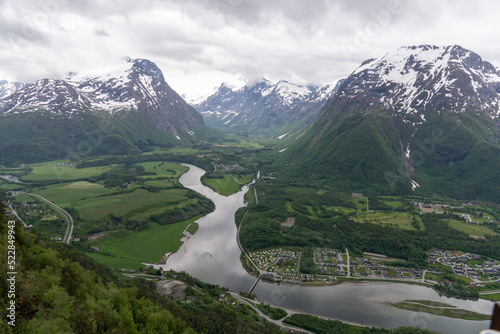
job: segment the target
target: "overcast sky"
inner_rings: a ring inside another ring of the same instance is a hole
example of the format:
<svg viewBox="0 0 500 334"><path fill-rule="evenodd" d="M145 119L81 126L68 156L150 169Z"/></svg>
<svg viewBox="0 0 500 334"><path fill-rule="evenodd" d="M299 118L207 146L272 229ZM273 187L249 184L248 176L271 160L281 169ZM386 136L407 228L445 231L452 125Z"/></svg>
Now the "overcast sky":
<svg viewBox="0 0 500 334"><path fill-rule="evenodd" d="M167 1L135 0L131 1L107 0L0 0L0 79L28 82L43 78L65 78L69 72L85 73L105 71L119 63L124 56L150 59L161 68L168 83L179 93L192 97L205 93L224 82L235 84L252 83L263 77L276 81L282 79L301 84L323 85L349 75L364 59L382 56L402 45L434 44L439 45L458 44L477 53L500 68L500 1L432 0L419 1L377 0L352 0L338 1L316 0L177 0Z"/></svg>

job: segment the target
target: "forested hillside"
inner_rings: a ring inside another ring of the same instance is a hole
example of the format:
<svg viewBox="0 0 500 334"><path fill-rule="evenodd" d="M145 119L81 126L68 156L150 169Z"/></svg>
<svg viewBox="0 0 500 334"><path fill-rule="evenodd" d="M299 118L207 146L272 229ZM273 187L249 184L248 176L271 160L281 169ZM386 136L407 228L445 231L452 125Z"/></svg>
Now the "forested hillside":
<svg viewBox="0 0 500 334"><path fill-rule="evenodd" d="M197 282L205 292L201 293L192 292L196 301L189 303L184 303L163 297L155 292L155 284L150 281L128 279L120 273L98 264L75 249L43 238L33 233L26 232L20 223L16 223L12 240L16 253L15 298L7 299L9 285L4 284L0 285L0 307L5 311L11 299L16 301L15 326L9 326L5 320L0 323L0 333L54 333L212 333L280 333L278 327L263 323L257 315L248 307L241 305L237 307L226 304L218 304L211 295L212 291L221 292L218 287ZM0 204L0 246L2 254L6 255L8 248L8 220L5 216L4 206ZM3 282L7 282L5 273L13 271L8 269L7 256L3 256L0 263Z"/></svg>

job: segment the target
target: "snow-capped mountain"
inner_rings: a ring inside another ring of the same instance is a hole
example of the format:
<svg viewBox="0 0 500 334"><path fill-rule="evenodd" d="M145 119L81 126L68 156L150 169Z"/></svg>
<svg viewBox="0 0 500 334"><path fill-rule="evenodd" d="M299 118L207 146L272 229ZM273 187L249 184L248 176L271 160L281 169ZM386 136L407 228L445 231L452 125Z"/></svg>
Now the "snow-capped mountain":
<svg viewBox="0 0 500 334"><path fill-rule="evenodd" d="M175 145L185 145L205 138L209 134L202 117L193 107L189 105L167 84L161 71L153 62L143 59L127 59L123 65L109 73L80 77L74 75L65 80L47 79L38 80L16 91L0 100L0 161L12 164L62 158L78 160L87 155L104 154L122 154L137 153L152 146Z"/></svg>
<svg viewBox="0 0 500 334"><path fill-rule="evenodd" d="M223 83L216 92L195 106L209 124L220 128L241 131L250 131L266 129L274 132L278 132L295 122L308 116L321 108L323 103L334 95L338 87L336 83L319 88L315 86L302 86L282 80L277 83L264 79L254 85L233 89Z"/></svg>
<svg viewBox="0 0 500 334"><path fill-rule="evenodd" d="M407 193L413 190L427 194L442 193L457 198L480 198L498 201L500 197L500 104L500 73L495 67L475 53L458 46L438 46L422 45L399 48L378 59L370 59L364 62L341 84L335 97L326 104L321 114L307 132L288 147L283 155L285 160L298 175L331 175L337 186L364 192L393 193Z"/></svg>
<svg viewBox="0 0 500 334"><path fill-rule="evenodd" d="M43 79L30 84L8 96L0 100L0 111L2 115L38 112L70 118L72 115L86 112L103 113L113 116L117 113L132 112L138 112L148 116L159 131L177 136L182 132L187 132L199 128L204 125L202 117L174 91L167 84L160 69L151 61L143 59L126 59L125 63L114 71L100 75L81 77L74 76L66 80Z"/></svg>
<svg viewBox="0 0 500 334"><path fill-rule="evenodd" d="M447 111L462 112L469 110L480 110L495 118L499 116L500 96L500 75L496 68L488 62L482 60L479 55L457 45L440 47L427 45L402 47L393 52L389 53L379 59L371 59L366 61L352 73L339 93L343 101L342 105L349 105L358 109L362 108L366 109L376 105L381 104L394 112L405 116L406 120L420 125L430 113Z"/></svg>
<svg viewBox="0 0 500 334"><path fill-rule="evenodd" d="M8 96L12 94L16 91L23 88L26 84L25 83L6 81L8 80L0 80L0 99L1 99Z"/></svg>

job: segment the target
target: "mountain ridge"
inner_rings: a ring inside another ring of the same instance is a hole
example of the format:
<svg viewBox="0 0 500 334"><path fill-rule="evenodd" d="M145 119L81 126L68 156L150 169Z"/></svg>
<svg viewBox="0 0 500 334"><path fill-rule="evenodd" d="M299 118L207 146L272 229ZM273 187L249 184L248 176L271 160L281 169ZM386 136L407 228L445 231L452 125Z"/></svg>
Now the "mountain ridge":
<svg viewBox="0 0 500 334"><path fill-rule="evenodd" d="M266 131L278 136L282 131L290 131L289 127L301 122L308 124L325 102L335 94L339 81L321 87L297 85L284 80L274 83L264 78L256 83L237 88L232 88L223 83L214 93L198 104L193 106L201 113L208 124L226 131Z"/></svg>
<svg viewBox="0 0 500 334"><path fill-rule="evenodd" d="M311 128L299 139L289 144L282 154L285 161L293 161L287 171L292 175L312 175L319 179L321 175L332 175L335 180L352 186L350 190L377 188L377 193L411 193L410 184L417 193L446 193L461 198L500 198L500 191L487 179L500 180L496 156L500 154L500 128L499 123L500 75L490 63L483 61L479 55L455 45L442 47L424 45L400 48L381 57L363 62L343 83L334 98L329 101ZM357 143L363 142L363 136L356 130L362 123L369 131L363 134L375 138L383 137L386 144L379 147L382 151L393 152L387 162L376 155L370 163L362 156L356 156L356 152L366 149ZM379 130L373 130L382 122L393 128L398 138L393 138ZM378 180L370 177L380 165L385 172ZM345 147L343 156L338 153L339 147ZM480 170L484 176L474 174ZM331 143L336 143L337 148L331 147ZM477 161L485 162L477 166ZM357 139L349 141L350 136Z"/></svg>
<svg viewBox="0 0 500 334"><path fill-rule="evenodd" d="M211 132L205 126L202 116L182 99L164 80L161 70L151 61L144 59L126 59L123 65L116 70L99 75L92 75L83 77L73 76L66 80L50 79L42 79L29 84L0 100L0 138L2 142L0 150L3 159L12 159L17 162L33 161L33 152L46 152L39 154L52 158L60 158L66 156L65 152L106 153L105 148L120 147L110 150L116 154L136 153L151 146L174 145L183 145L206 139ZM89 139L89 133L99 132L99 141ZM83 150L81 146L91 146Z"/></svg>

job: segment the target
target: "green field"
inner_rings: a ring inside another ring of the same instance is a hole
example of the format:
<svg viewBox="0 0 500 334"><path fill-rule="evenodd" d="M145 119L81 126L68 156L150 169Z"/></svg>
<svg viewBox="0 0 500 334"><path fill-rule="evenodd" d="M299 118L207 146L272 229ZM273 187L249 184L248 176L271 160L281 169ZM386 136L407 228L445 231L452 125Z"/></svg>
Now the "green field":
<svg viewBox="0 0 500 334"><path fill-rule="evenodd" d="M497 233L485 226L481 225L471 224L456 220L450 219L449 221L448 219L449 226L455 229L470 235L480 236L489 235L497 235Z"/></svg>
<svg viewBox="0 0 500 334"><path fill-rule="evenodd" d="M488 299L494 301L500 301L500 293L496 293L494 294L490 294L480 295L481 298Z"/></svg>
<svg viewBox="0 0 500 334"><path fill-rule="evenodd" d="M197 232L199 228L199 224L195 222L194 222L188 226L186 230L188 230L186 231L193 235Z"/></svg>
<svg viewBox="0 0 500 334"><path fill-rule="evenodd" d="M152 227L142 231L136 232L128 230L117 230L108 232L102 237L88 242L90 246L99 247L101 253L108 253L114 256L143 262L154 263L159 261L165 253L177 251L182 243L178 240L182 237L182 233L189 224L200 217L196 217L189 220L172 224L166 225L153 224Z"/></svg>
<svg viewBox="0 0 500 334"><path fill-rule="evenodd" d="M176 205L188 199L186 195L187 190L183 189L176 189L162 190L153 193L143 189L138 189L132 192L116 195L92 198L76 202L74 206L80 213L81 217L88 220L100 218L105 216L110 213L122 216L134 211L136 215L152 209L155 207L159 207L171 205Z"/></svg>
<svg viewBox="0 0 500 334"><path fill-rule="evenodd" d="M0 184L0 188L2 189L9 190L15 190L20 188L23 187L22 185L14 183L2 183L4 184Z"/></svg>
<svg viewBox="0 0 500 334"><path fill-rule="evenodd" d="M371 212L359 214L354 217L354 220L362 222L367 221L371 223L382 225L386 225L396 227L407 230L416 230L411 224L412 216L405 212L398 212L394 211L390 212L384 212L374 211L376 212ZM423 225L419 217L417 217L422 230Z"/></svg>
<svg viewBox="0 0 500 334"><path fill-rule="evenodd" d="M144 185L149 186L157 187L162 188L169 188L173 186L174 184L172 181L168 180L150 180L144 182Z"/></svg>
<svg viewBox="0 0 500 334"><path fill-rule="evenodd" d="M152 172L157 174L155 175L146 175L142 177L146 179L149 178L168 177L168 178L172 177L177 178L188 170L188 168L177 163L167 162L145 162L137 165L143 166L146 172Z"/></svg>
<svg viewBox="0 0 500 334"><path fill-rule="evenodd" d="M241 186L234 180L233 176L229 174L225 174L222 178L207 178L203 177L202 182L207 186L211 188L215 191L224 196L228 196L233 194L239 191Z"/></svg>
<svg viewBox="0 0 500 334"><path fill-rule="evenodd" d="M38 189L31 192L46 198L50 201L60 206L71 206L71 203L88 198L104 195L113 191L98 184L85 181L77 181L79 182L57 184L48 186L43 189Z"/></svg>
<svg viewBox="0 0 500 334"><path fill-rule="evenodd" d="M99 167L93 167L77 169L77 168L69 166L57 166L53 163L46 163L39 165L35 166L31 172L21 178L21 180L26 181L62 180L80 179L98 175L109 171L113 168L111 166Z"/></svg>
<svg viewBox="0 0 500 334"><path fill-rule="evenodd" d="M109 256L100 254L95 252L85 254L90 257L99 263L113 268L137 270L146 266L136 261L131 260L127 259Z"/></svg>

